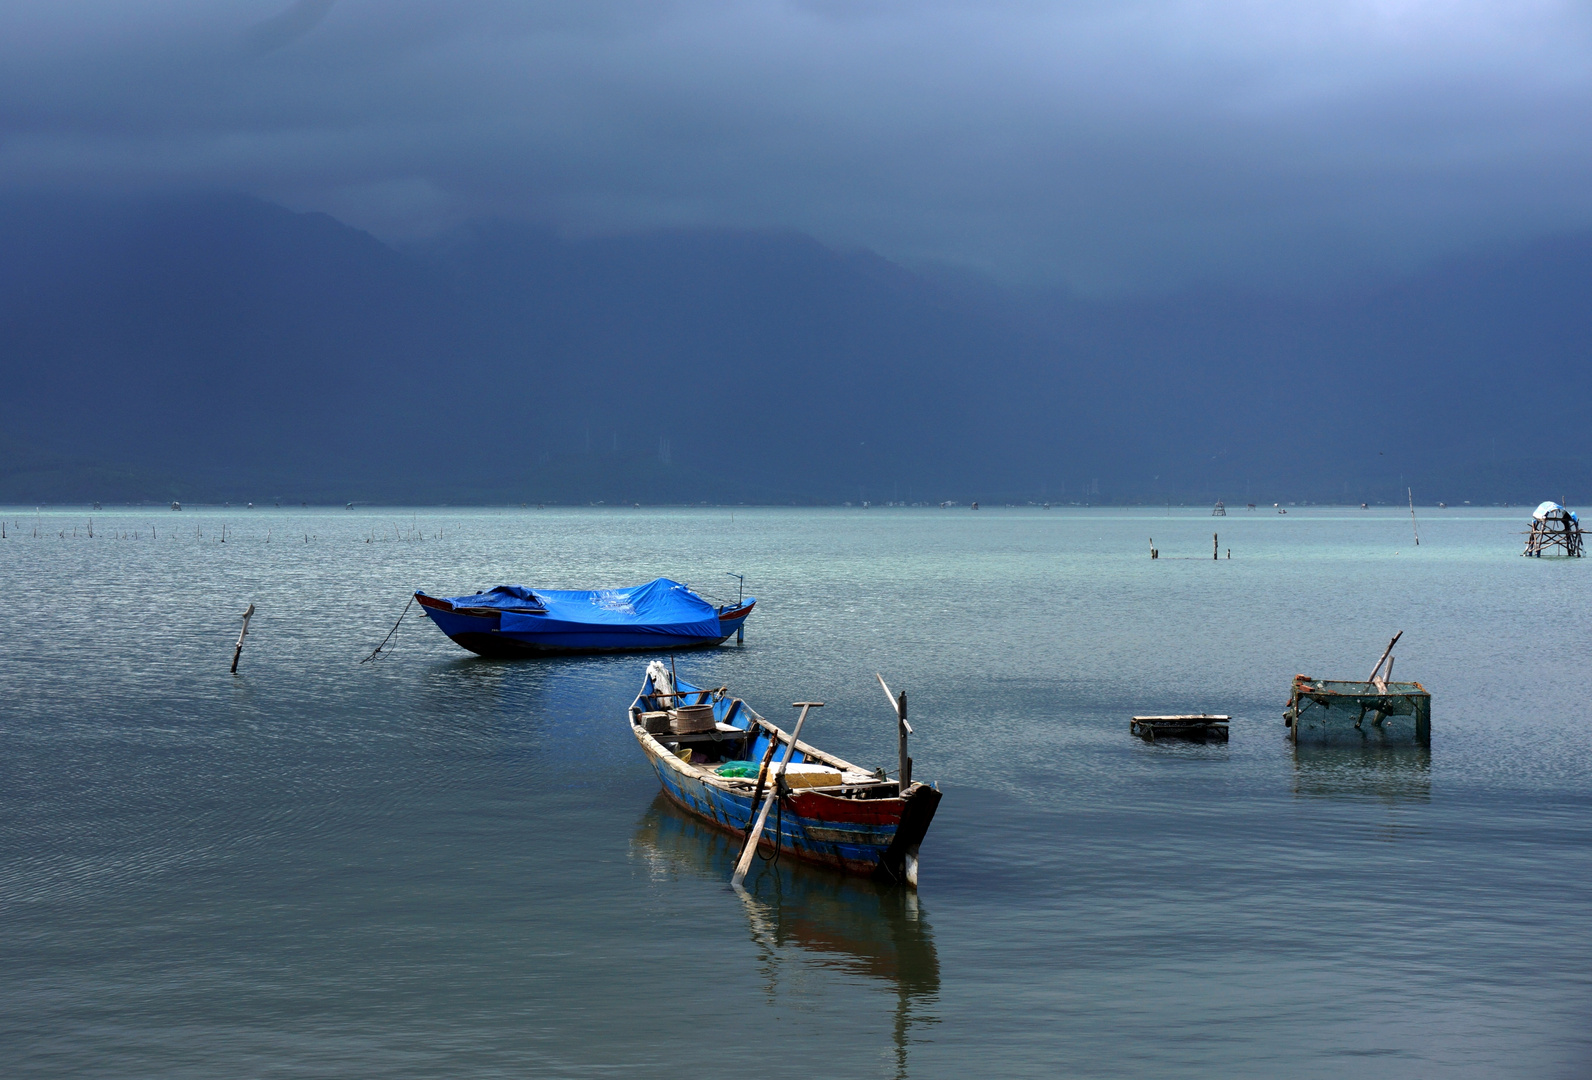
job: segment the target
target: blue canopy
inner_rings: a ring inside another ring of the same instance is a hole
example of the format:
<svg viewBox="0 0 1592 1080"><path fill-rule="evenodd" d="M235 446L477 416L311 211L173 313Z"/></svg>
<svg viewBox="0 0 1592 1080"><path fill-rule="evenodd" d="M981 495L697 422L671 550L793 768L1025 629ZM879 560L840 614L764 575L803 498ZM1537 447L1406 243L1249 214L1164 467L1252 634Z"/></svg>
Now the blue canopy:
<svg viewBox="0 0 1592 1080"><path fill-rule="evenodd" d="M481 594L447 599L457 608L485 607L499 609L501 633L541 635L604 628L623 629L636 633L716 639L723 636L717 609L682 583L660 577L637 587L589 591L529 589L523 586L500 586Z"/></svg>

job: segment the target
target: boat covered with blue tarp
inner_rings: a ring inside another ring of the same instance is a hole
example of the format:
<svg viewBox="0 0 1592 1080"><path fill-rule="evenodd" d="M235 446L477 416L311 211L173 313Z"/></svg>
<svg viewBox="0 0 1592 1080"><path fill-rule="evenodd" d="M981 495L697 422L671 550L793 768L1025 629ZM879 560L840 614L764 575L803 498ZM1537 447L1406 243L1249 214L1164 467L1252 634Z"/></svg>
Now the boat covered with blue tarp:
<svg viewBox="0 0 1592 1080"><path fill-rule="evenodd" d="M505 657L532 655L666 650L716 645L739 632L756 602L755 597L717 607L682 583L662 577L634 587L593 590L553 590L506 584L468 596L434 597L417 590L415 598L425 612L451 640L482 656Z"/></svg>

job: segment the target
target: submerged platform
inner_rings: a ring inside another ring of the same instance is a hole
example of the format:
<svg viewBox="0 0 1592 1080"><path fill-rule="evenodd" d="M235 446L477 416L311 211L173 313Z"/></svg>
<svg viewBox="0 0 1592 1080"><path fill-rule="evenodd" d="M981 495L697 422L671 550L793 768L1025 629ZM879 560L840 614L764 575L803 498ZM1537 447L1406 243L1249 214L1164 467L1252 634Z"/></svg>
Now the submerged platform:
<svg viewBox="0 0 1592 1080"><path fill-rule="evenodd" d="M1430 693L1418 682L1320 680L1296 674L1284 719L1295 744L1303 738L1331 740L1375 738L1385 742L1409 740L1425 745L1430 743Z"/></svg>
<svg viewBox="0 0 1592 1080"><path fill-rule="evenodd" d="M1228 741L1230 716L1211 714L1189 714L1162 716L1134 716L1130 723L1130 732L1153 743L1158 738L1172 737L1204 741L1208 740Z"/></svg>

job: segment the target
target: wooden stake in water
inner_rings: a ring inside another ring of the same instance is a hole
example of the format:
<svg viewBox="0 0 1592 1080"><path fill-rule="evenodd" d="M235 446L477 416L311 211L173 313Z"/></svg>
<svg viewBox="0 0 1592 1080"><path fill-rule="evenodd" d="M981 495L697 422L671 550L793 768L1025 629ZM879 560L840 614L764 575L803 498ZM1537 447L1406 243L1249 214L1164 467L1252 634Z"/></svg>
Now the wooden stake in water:
<svg viewBox="0 0 1592 1080"><path fill-rule="evenodd" d="M824 706L822 702L799 702L792 705L802 709L783 757L770 779L769 790L753 827L748 836L732 878L732 887L740 887L748 873L771 807L780 794L780 785L785 769L794 753L799 735L811 708Z"/></svg>
<svg viewBox="0 0 1592 1080"><path fill-rule="evenodd" d="M908 753L908 738L914 731L907 720L907 704L905 690L894 696L880 674L876 672L876 677L895 711L898 723L899 786L902 793L911 784L912 760Z"/></svg>
<svg viewBox="0 0 1592 1080"><path fill-rule="evenodd" d="M1402 630L1394 635L1386 649L1379 659L1371 674L1366 681L1369 682L1375 682L1381 672L1383 665L1388 659L1393 649L1402 635Z"/></svg>
<svg viewBox="0 0 1592 1080"><path fill-rule="evenodd" d="M1412 529L1414 533L1414 540L1415 546L1419 546L1418 527L1416 523L1416 517L1413 505L1413 501L1412 488L1407 488L1407 492L1409 500L1409 504L1412 520Z"/></svg>
<svg viewBox="0 0 1592 1080"><path fill-rule="evenodd" d="M242 627L236 644L231 666L231 674L236 675L244 639L247 633L250 620L255 611L255 607L251 602L242 617Z"/></svg>

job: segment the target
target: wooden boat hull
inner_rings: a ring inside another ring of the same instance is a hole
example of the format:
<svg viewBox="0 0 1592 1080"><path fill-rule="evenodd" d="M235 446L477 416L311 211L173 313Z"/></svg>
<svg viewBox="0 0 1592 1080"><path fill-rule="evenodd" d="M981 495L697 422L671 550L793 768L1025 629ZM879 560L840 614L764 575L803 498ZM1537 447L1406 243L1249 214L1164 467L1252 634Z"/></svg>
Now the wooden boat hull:
<svg viewBox="0 0 1592 1080"><path fill-rule="evenodd" d="M891 782L884 785L893 797L862 797L827 790L795 789L778 799L759 839L759 848L771 858L774 853L884 880L915 885L917 853L941 799L940 790L914 782L902 792ZM743 837L759 811L752 782L736 782L687 763L662 742L671 736L649 734L638 720L641 708L632 707L630 728L658 777L663 794L687 812L727 832ZM740 720L740 725L721 726L721 732L733 738L735 730L755 721L744 711L730 709L731 702L722 699L714 705L720 719ZM795 761L836 760L799 741ZM761 738L768 739L755 729L746 738ZM694 690L682 682L681 691Z"/></svg>
<svg viewBox="0 0 1592 1080"><path fill-rule="evenodd" d="M720 613L718 636L688 636L659 633L645 628L551 625L534 633L502 631L498 612L461 611L444 599L417 593L416 598L425 614L456 644L483 657L507 658L692 649L719 645L741 630L756 601Z"/></svg>

